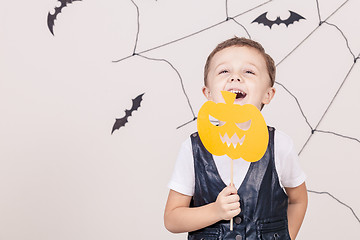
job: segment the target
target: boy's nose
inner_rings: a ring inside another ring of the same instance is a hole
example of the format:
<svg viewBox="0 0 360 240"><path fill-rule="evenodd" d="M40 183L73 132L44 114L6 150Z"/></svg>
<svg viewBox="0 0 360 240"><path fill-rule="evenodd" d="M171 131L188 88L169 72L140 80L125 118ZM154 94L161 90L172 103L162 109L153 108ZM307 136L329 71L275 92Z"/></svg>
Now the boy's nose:
<svg viewBox="0 0 360 240"><path fill-rule="evenodd" d="M241 82L241 79L237 77L238 78L231 78L230 82L231 81L232 82L236 81Z"/></svg>

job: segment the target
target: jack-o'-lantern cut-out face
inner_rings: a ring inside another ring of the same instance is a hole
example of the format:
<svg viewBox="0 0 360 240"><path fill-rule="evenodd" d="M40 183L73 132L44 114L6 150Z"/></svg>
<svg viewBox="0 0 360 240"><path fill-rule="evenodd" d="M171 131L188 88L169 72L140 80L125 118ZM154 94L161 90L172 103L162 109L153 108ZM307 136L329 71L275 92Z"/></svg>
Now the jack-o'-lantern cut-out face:
<svg viewBox="0 0 360 240"><path fill-rule="evenodd" d="M216 103L212 101L207 101L201 108L198 115L197 124L198 132L201 140L206 149L212 154L219 156L226 155L233 159L241 158L249 162L256 162L262 158L266 151L268 143L268 130L264 119L260 111L254 105L246 104L242 106L234 103L236 94L222 90L222 95L226 103ZM213 124L210 120L211 116L222 123L218 126Z"/></svg>

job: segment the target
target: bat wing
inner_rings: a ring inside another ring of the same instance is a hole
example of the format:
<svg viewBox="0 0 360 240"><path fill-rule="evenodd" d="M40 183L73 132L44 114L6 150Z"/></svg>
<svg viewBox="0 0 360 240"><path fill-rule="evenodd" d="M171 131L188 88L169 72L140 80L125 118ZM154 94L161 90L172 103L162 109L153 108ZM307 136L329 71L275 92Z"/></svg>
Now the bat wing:
<svg viewBox="0 0 360 240"><path fill-rule="evenodd" d="M284 24L285 22L286 26L287 26L294 23L294 22L299 21L302 19L306 19L305 18L298 14L289 10L290 14L289 18L283 21Z"/></svg>
<svg viewBox="0 0 360 240"><path fill-rule="evenodd" d="M58 7L55 7L55 11L54 14L48 13L47 21L48 27L53 36L54 34L53 29L55 20L56 20L58 14L61 13L62 9L67 6L67 4L71 3L75 1L82 1L80 0L60 0L58 1L62 4Z"/></svg>
<svg viewBox="0 0 360 240"><path fill-rule="evenodd" d="M125 125L128 121L127 118L129 118L125 116L125 117L118 119L117 118L113 126L113 128L111 133L112 135L114 131L119 129L121 127Z"/></svg>
<svg viewBox="0 0 360 240"><path fill-rule="evenodd" d="M131 111L130 115L133 111L136 111L140 106L142 99L142 98L144 94L145 93L141 94L131 101L133 102L132 107L130 110Z"/></svg>
<svg viewBox="0 0 360 240"><path fill-rule="evenodd" d="M125 126L125 125L128 121L128 117L131 116L131 111L129 110L125 110L125 116L122 118L116 119L115 124L114 122L113 128L111 133L112 135L114 131L119 129L121 127Z"/></svg>
<svg viewBox="0 0 360 240"><path fill-rule="evenodd" d="M269 20L266 16L268 12L266 12L264 13L259 16L254 20L253 21L252 23L256 22L256 23L260 24L264 24L264 26L268 26L271 30L272 25L276 22L274 21Z"/></svg>
<svg viewBox="0 0 360 240"><path fill-rule="evenodd" d="M111 134L113 134L114 131L119 129L121 127L126 126L124 125L128 122L128 118L132 115L132 112L137 110L140 106L144 93L142 94L141 94L134 99L132 99L132 106L130 110L125 110L125 115L123 118L117 119L116 120L113 127Z"/></svg>

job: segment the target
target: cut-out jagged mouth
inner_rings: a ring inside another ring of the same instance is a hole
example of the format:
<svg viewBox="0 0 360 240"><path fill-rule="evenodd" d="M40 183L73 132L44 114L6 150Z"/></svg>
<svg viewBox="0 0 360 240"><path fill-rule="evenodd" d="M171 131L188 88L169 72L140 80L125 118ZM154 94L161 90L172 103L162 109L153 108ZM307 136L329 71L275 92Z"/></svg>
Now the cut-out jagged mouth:
<svg viewBox="0 0 360 240"><path fill-rule="evenodd" d="M230 138L226 132L223 137L220 133L220 138L222 142L227 144L228 146L228 147L232 144L235 149L238 144L241 146L243 144L245 137L245 135L240 139L235 132L231 138Z"/></svg>

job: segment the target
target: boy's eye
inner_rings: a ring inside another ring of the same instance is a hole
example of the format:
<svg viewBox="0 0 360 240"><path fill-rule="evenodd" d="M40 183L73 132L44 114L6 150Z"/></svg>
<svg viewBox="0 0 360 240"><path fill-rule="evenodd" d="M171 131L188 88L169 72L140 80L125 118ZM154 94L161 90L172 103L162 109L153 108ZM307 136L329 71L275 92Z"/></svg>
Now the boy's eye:
<svg viewBox="0 0 360 240"><path fill-rule="evenodd" d="M254 72L250 70L249 70L244 71L249 74L254 74L252 75L256 74Z"/></svg>
<svg viewBox="0 0 360 240"><path fill-rule="evenodd" d="M223 70L218 73L220 74L228 73L228 70Z"/></svg>

